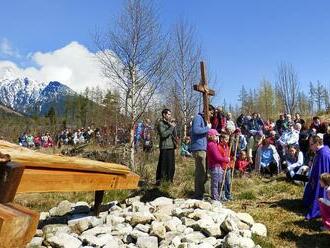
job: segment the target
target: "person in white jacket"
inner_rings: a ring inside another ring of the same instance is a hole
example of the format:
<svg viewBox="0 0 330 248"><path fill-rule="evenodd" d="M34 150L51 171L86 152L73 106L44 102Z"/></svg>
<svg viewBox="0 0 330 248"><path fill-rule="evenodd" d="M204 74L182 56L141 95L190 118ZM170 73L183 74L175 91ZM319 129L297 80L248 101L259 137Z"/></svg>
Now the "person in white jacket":
<svg viewBox="0 0 330 248"><path fill-rule="evenodd" d="M271 177L275 174L279 173L279 164L280 158L278 153L274 145L271 144L269 138L264 138L261 145L257 150L255 162L255 166L256 172L258 172L262 174L269 174Z"/></svg>

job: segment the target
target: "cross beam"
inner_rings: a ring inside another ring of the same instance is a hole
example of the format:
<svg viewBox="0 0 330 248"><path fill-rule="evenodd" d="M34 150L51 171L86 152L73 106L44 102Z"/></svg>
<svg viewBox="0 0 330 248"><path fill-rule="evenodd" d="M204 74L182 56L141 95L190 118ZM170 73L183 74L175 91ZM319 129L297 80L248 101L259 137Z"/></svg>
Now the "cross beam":
<svg viewBox="0 0 330 248"><path fill-rule="evenodd" d="M209 96L213 96L215 95L215 91L211 89L208 88L208 84L207 82L206 75L205 70L206 72L205 66L203 61L201 61L200 64L201 76L201 80L199 84L193 86L194 90L195 90L202 93L203 97L203 104L204 120L208 123L210 122L209 105Z"/></svg>

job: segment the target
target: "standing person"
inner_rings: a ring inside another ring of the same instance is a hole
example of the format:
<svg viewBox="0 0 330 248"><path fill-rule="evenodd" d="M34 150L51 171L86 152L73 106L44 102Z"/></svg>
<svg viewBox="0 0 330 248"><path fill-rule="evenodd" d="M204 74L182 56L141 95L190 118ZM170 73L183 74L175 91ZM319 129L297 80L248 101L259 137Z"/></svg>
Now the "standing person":
<svg viewBox="0 0 330 248"><path fill-rule="evenodd" d="M226 131L229 135L233 134L236 129L235 123L232 119L232 115L229 111L229 113L227 113Z"/></svg>
<svg viewBox="0 0 330 248"><path fill-rule="evenodd" d="M320 216L320 209L318 201L319 198L325 198L326 191L320 185L319 180L321 174L330 172L330 150L328 146L323 146L323 139L322 134L318 134L310 137L309 142L310 148L315 154L315 155L310 173L309 180L305 188L303 199L304 205L308 208L308 212L305 219L311 219L316 218Z"/></svg>
<svg viewBox="0 0 330 248"><path fill-rule="evenodd" d="M156 174L156 185L160 185L162 180L173 182L173 179L175 171L175 145L174 141L176 137L174 133L175 131L175 122L172 122L171 113L170 109L164 109L162 112L162 118L159 122L157 126L157 130L159 135L160 141L159 145L160 151L159 159Z"/></svg>
<svg viewBox="0 0 330 248"><path fill-rule="evenodd" d="M221 185L220 185L223 179L224 170L222 168L221 164L224 163L229 163L229 160L227 156L222 156L219 149L218 148L217 142L219 134L216 129L210 129L208 132L207 156L208 167L210 171L211 177L211 196L213 200L221 201L220 200L220 191Z"/></svg>
<svg viewBox="0 0 330 248"><path fill-rule="evenodd" d="M305 123L304 119L302 119L299 113L295 113L294 123L295 122L296 123L300 123L303 129L304 129Z"/></svg>
<svg viewBox="0 0 330 248"><path fill-rule="evenodd" d="M227 122L226 116L221 106L217 107L217 109L215 109L212 105L212 108L214 112L213 116L211 116L211 118L212 128L217 130L219 133L224 132L225 132L225 130Z"/></svg>
<svg viewBox="0 0 330 248"><path fill-rule="evenodd" d="M275 125L274 129L279 137L280 136L281 136L285 129L285 118L284 114L280 114L279 117L279 118L275 123Z"/></svg>
<svg viewBox="0 0 330 248"><path fill-rule="evenodd" d="M194 198L199 199L203 199L203 195L205 190L204 184L205 184L207 178L206 167L206 161L207 139L207 135L208 131L211 127L211 124L205 122L203 114L199 113L194 118L192 122L191 135L191 151L195 160L195 189ZM214 113L214 107L211 105L209 105L210 116L212 117Z"/></svg>
<svg viewBox="0 0 330 248"><path fill-rule="evenodd" d="M328 173L322 173L320 177L320 186L326 190L326 193L324 198L319 198L320 213L321 215L323 225L320 229L326 231L330 230L330 174Z"/></svg>
<svg viewBox="0 0 330 248"><path fill-rule="evenodd" d="M147 153L150 153L152 150L153 143L152 140L152 128L150 119L146 119L144 126L143 135L143 151Z"/></svg>
<svg viewBox="0 0 330 248"><path fill-rule="evenodd" d="M224 185L224 193L222 196L222 200L225 201L232 200L231 189L231 176L232 170L229 157L230 157L230 149L228 145L229 140L229 136L226 134L221 134L218 146L218 148L222 157L227 158L227 161L222 161L221 166L224 171L224 175L222 184Z"/></svg>

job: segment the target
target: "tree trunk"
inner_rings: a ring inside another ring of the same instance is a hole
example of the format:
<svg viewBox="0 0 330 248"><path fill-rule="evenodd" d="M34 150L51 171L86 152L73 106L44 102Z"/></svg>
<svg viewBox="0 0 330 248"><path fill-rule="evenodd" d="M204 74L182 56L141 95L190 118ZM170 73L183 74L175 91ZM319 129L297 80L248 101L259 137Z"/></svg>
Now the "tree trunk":
<svg viewBox="0 0 330 248"><path fill-rule="evenodd" d="M129 163L130 165L130 169L133 171L135 171L135 152L134 135L134 124L133 122L131 127L130 134L130 159Z"/></svg>
<svg viewBox="0 0 330 248"><path fill-rule="evenodd" d="M183 112L184 126L184 132L183 137L185 138L187 135L187 99L186 92L187 94L186 90L187 91L186 87L186 83L184 80L183 87L183 106L184 104L183 108Z"/></svg>

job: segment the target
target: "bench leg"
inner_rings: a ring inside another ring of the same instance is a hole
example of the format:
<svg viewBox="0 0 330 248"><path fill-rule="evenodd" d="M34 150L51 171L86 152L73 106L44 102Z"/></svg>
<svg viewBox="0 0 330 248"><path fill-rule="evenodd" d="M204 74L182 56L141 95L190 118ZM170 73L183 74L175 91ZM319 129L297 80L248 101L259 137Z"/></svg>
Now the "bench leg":
<svg viewBox="0 0 330 248"><path fill-rule="evenodd" d="M6 203L11 202L14 200L16 192L20 183L21 178L23 174L24 168L24 166L15 163L9 162L4 164L0 164L0 203Z"/></svg>
<svg viewBox="0 0 330 248"><path fill-rule="evenodd" d="M94 211L95 216L98 216L100 212L100 208L103 200L104 192L105 191L95 191L95 196Z"/></svg>

